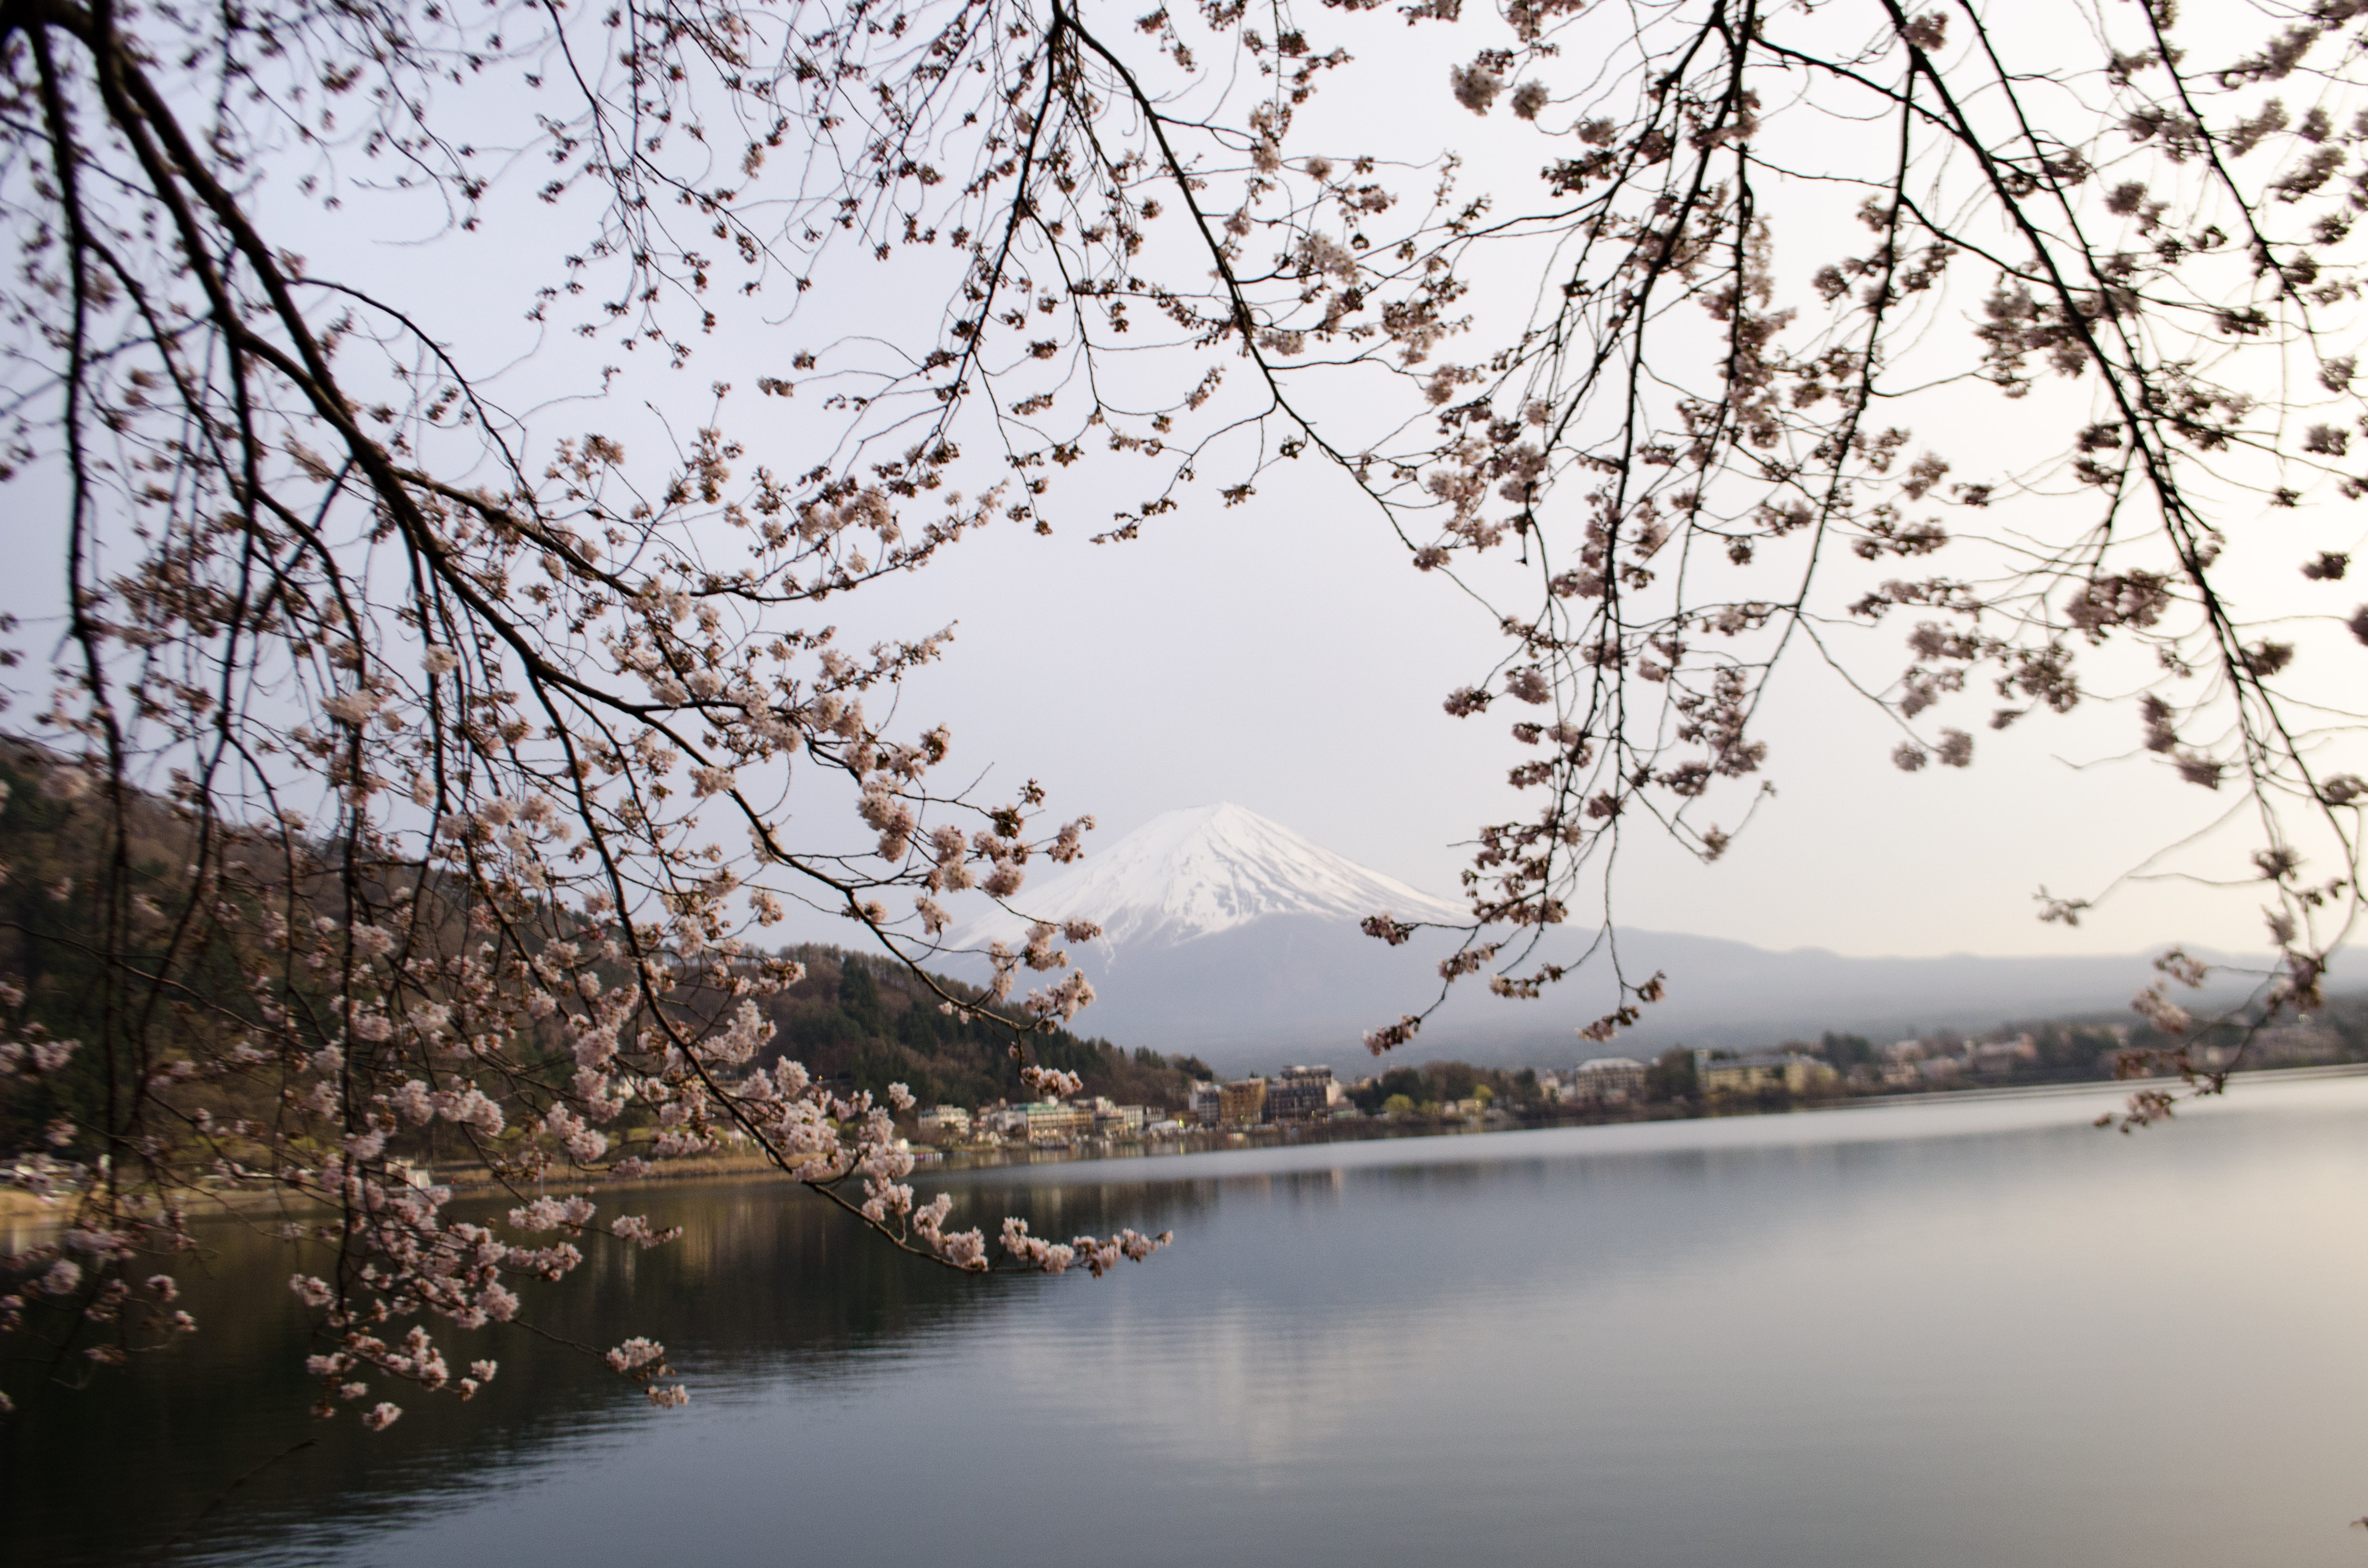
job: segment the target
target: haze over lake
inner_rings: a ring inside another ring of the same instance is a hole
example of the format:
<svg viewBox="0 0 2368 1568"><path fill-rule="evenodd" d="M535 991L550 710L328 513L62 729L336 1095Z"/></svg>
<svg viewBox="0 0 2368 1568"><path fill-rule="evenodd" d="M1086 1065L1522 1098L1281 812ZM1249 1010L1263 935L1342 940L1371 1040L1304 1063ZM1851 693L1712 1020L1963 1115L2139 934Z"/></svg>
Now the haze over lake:
<svg viewBox="0 0 2368 1568"><path fill-rule="evenodd" d="M2367 1512L2368 1077L2240 1081L2232 1097L2129 1139L2089 1127L2112 1090L1713 1120L1560 1130L995 1170L939 1178L975 1220L1022 1212L1040 1233L1174 1228L1175 1250L1112 1277L967 1280L897 1258L786 1184L662 1187L633 1197L686 1237L638 1259L596 1256L549 1326L602 1346L640 1332L665 1340L695 1396L683 1412L638 1409L632 1388L566 1352L505 1342L500 1378L473 1406L421 1398L385 1437L310 1423L294 1305L233 1314L292 1267L288 1251L228 1229L194 1306L206 1330L172 1362L78 1396L49 1396L6 1437L5 1504L22 1562L127 1562L162 1545L237 1476L303 1437L321 1437L230 1494L174 1561L280 1564L797 1563L825 1561L1871 1565L2356 1564L2368 1544L2347 1522Z"/></svg>

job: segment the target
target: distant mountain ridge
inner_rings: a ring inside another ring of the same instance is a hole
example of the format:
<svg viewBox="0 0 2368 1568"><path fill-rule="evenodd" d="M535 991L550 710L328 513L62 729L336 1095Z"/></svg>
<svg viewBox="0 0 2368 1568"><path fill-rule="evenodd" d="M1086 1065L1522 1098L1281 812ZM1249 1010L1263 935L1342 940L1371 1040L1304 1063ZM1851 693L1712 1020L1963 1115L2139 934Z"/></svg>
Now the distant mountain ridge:
<svg viewBox="0 0 2368 1568"><path fill-rule="evenodd" d="M1463 907L1356 864L1241 806L1222 803L1165 813L1073 868L1032 881L1015 902L1036 918L1099 921L1104 937L1069 949L1099 994L1077 1027L1125 1045L1200 1055L1223 1071L1255 1070L1297 1060L1328 1061L1344 1071L1362 1061L1361 1031L1425 1007L1440 994L1437 961L1453 948L1448 933L1426 932L1395 949L1359 930L1364 917L1383 911L1403 921L1462 922ZM1937 1028L1984 1028L2016 1019L2126 1012L2131 995L2155 977L2147 955L1857 958L1814 948L1780 951L1720 938L1621 928L1614 936L1622 967L1633 981L1665 971L1669 995L1610 1048L1581 1045L1574 1028L1611 1006L1614 993L1600 960L1529 1003L1495 998L1477 978L1462 983L1398 1061L1455 1055L1477 1062L1523 1061L1544 1065L1607 1052L1638 1054L1678 1043L1745 1047L1838 1029L1884 1039ZM957 929L958 946L1019 938L1027 922L996 910ZM1571 933L1547 958L1570 962L1591 934ZM2356 983L2357 963L2346 958L2333 978ZM2243 988L2229 983L2211 994L2232 1001ZM2230 957L2190 949L2209 962Z"/></svg>

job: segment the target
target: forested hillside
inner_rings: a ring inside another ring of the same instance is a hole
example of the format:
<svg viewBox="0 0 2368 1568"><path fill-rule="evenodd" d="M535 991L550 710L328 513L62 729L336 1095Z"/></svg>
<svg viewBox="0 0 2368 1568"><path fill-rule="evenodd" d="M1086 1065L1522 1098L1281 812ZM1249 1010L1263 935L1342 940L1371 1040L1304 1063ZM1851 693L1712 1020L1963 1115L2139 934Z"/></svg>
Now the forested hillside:
<svg viewBox="0 0 2368 1568"><path fill-rule="evenodd" d="M1025 1098L1018 1090L1007 1043L990 1026L949 1016L915 976L888 960L818 945L789 949L806 968L805 980L768 1004L768 1014L779 1032L769 1052L802 1060L814 1074L879 1092L892 1082L903 1082L925 1104L943 1102L969 1107L997 1098ZM1086 1092L1121 1103L1182 1107L1190 1079L1211 1075L1206 1064L1190 1056L1168 1057L1144 1048L1130 1053L1102 1039L1084 1039L1064 1030L1033 1037L1041 1063L1076 1073L1084 1078ZM968 1000L980 994L973 987L940 978L945 992Z"/></svg>
<svg viewBox="0 0 2368 1568"><path fill-rule="evenodd" d="M23 996L0 994L0 1008L20 1047L39 1051L53 1041L96 1041L111 1028L154 1040L156 1069L172 1070L177 1030L240 1028L255 1007L247 973L254 958L214 946L186 953L173 967L169 1004L143 997L139 1006L165 1007L171 1018L131 1017L131 999L108 994L89 946L101 917L91 894L103 842L94 801L61 791L56 779L79 779L26 742L0 741L0 975L21 982ZM1011 1052L1012 1031L988 1019L957 1017L939 1010L940 997L894 961L815 944L788 952L806 967L803 980L762 1004L777 1031L763 1062L791 1055L821 1079L879 1094L900 1081L925 1105L1026 1098ZM40 1073L0 1077L0 1153L46 1149L84 1160L98 1152L76 1135L58 1143L48 1132L62 1118L83 1129L106 1123L106 1053L77 1049ZM1206 1064L1059 1031L1030 1039L1041 1062L1081 1074L1087 1093L1123 1102L1180 1108L1191 1077L1210 1075ZM131 804L127 858L135 898L164 909L178 904L191 827L161 799L136 797ZM175 1096L223 1119L272 1117L270 1094L193 1081ZM398 1149L432 1158L442 1153L433 1130L395 1139ZM976 987L939 978L944 993L975 1004L985 1000ZM713 1001L690 989L680 999L694 1011ZM134 910L133 927L153 924L155 915ZM558 1049L556 1040L536 1043L538 1054ZM638 1112L625 1115L620 1128L643 1121Z"/></svg>
<svg viewBox="0 0 2368 1568"><path fill-rule="evenodd" d="M0 1017L14 1024L13 1039L36 1051L53 1041L97 1040L121 998L108 996L91 947L98 915L89 891L101 840L95 814L43 780L80 778L48 766L47 755L21 741L0 742ZM62 1115L86 1125L98 1119L108 1095L104 1061L97 1051L74 1051L35 1078L0 1077L0 1153L47 1146L44 1130ZM185 859L189 830L160 801L139 796L126 814L130 838L123 850L134 900L167 892L175 861ZM217 1007L237 1009L247 987L233 955L210 949L194 956L176 972L188 994L176 1006L186 1015L197 994L210 993Z"/></svg>

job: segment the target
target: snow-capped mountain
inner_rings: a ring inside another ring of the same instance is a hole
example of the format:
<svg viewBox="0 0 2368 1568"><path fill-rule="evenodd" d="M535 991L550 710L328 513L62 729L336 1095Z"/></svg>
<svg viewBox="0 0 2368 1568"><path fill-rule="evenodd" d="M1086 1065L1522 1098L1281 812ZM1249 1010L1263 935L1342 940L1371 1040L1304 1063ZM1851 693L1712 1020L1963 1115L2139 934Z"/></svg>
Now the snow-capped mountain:
<svg viewBox="0 0 2368 1568"><path fill-rule="evenodd" d="M1029 882L1012 901L1027 918L991 908L951 933L951 945L975 953L992 940L1019 943L1030 919L1097 922L1104 935L1088 944L1063 944L1099 994L1077 1026L1121 1044L1193 1053L1229 1066L1254 1054L1300 1051L1315 1061L1358 1050L1360 1031L1425 1004L1437 990L1436 960L1417 949L1444 947L1438 932L1395 949L1363 934L1360 923L1377 913L1406 922L1462 922L1463 908L1342 857L1244 807L1223 803L1169 812L1066 869L1031 861ZM984 977L975 956L957 971Z"/></svg>
<svg viewBox="0 0 2368 1568"><path fill-rule="evenodd" d="M1093 919L1104 928L1107 959L1119 960L1229 932L1276 917L1305 917L1355 927L1369 915L1384 912L1402 921L1457 921L1466 917L1460 906L1349 860L1241 806L1222 802L1166 812L1074 867L1031 882L1016 902L1037 918L1057 921ZM978 946L992 938L1012 939L1024 933L1027 922L996 910L970 923L956 935L960 946Z"/></svg>
<svg viewBox="0 0 2368 1568"><path fill-rule="evenodd" d="M1063 943L1099 994L1074 1027L1121 1045L1198 1055L1221 1072L1264 1070L1292 1061L1325 1062L1351 1074L1367 1064L1360 1033L1440 999L1439 963L1456 945L1452 932L1426 931L1395 949L1360 932L1362 919L1382 912L1406 922L1463 923L1463 909L1325 849L1289 829L1233 804L1171 811L1068 869L1031 861L1030 881L1012 902L1030 918L1099 922L1105 936L1090 944ZM1884 1039L1934 1027L1977 1027L2076 1012L2125 1016L2129 994L2153 976L2145 956L1857 958L1808 948L1778 950L1710 937L1622 928L1617 941L1622 968L1632 980L1663 971L1670 994L1613 1049L1645 1055L1670 1044L1759 1046L1836 1028ZM1473 980L1459 985L1398 1060L1442 1056L1552 1064L1599 1052L1573 1032L1619 1000L1600 955L1538 1001L1504 1001ZM985 978L977 949L1023 937L1028 921L992 908L954 933L953 945L973 952L948 966L973 979ZM1595 930L1559 931L1533 958L1577 963ZM2362 968L2347 954L2335 978L2357 986Z"/></svg>

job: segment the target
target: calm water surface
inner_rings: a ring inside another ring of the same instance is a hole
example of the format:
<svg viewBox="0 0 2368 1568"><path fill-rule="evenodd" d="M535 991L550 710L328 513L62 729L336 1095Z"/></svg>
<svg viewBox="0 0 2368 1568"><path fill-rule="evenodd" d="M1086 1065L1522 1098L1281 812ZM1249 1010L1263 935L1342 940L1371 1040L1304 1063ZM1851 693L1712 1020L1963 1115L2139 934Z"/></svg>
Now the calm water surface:
<svg viewBox="0 0 2368 1568"><path fill-rule="evenodd" d="M2086 1126L2111 1093L1039 1167L943 1178L976 1220L1021 1212L1044 1231L1174 1228L1176 1250L1110 1278L963 1280L892 1257L790 1187L658 1188L633 1205L688 1230L674 1248L590 1266L597 1277L539 1309L556 1331L603 1345L643 1332L668 1344L695 1403L663 1414L567 1354L505 1339L498 1381L470 1407L420 1397L383 1437L309 1423L286 1250L226 1230L196 1305L206 1332L144 1380L65 1399L37 1397L0 1443L11 1562L410 1565L761 1564L915 1560L1043 1563L2007 1565L2368 1564L2368 1078L2243 1085L2232 1101L2127 1140ZM255 1474L176 1549L164 1549L236 1476L313 1435L321 1441Z"/></svg>

